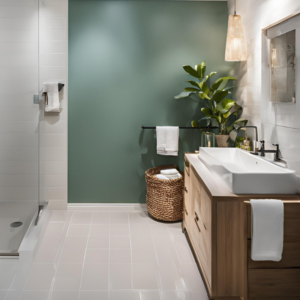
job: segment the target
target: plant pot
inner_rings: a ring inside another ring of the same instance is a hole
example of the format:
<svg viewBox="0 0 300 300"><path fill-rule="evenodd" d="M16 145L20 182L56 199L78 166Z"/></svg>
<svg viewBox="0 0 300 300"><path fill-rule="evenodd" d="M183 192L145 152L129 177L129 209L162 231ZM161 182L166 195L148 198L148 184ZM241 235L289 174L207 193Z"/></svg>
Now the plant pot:
<svg viewBox="0 0 300 300"><path fill-rule="evenodd" d="M227 142L229 138L229 135L215 135L216 140L218 145L218 147L228 147L228 143Z"/></svg>

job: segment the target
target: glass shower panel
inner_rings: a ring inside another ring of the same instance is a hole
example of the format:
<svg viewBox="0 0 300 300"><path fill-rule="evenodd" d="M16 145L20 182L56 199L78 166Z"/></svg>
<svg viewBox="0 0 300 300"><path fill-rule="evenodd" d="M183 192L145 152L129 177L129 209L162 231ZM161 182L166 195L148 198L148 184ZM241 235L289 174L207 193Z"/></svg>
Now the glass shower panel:
<svg viewBox="0 0 300 300"><path fill-rule="evenodd" d="M11 6L8 1L0 2L0 256L13 256L18 255L18 250L27 231L38 211L39 189L39 151L38 147L39 135L39 105L34 103L34 95L38 93L38 28L39 24L38 19L39 9L37 0L30 1L12 1Z"/></svg>

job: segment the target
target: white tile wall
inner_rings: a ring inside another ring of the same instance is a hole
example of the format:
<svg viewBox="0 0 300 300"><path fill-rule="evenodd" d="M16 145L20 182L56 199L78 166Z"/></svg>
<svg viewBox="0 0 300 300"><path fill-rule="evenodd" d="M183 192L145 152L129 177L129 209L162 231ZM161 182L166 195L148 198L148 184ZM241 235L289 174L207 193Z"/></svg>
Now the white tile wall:
<svg viewBox="0 0 300 300"><path fill-rule="evenodd" d="M53 200L61 207L66 207L67 199L67 83L68 35L68 0L0 0L0 201L38 200L38 171L40 171L41 200ZM43 111L43 106L33 105L33 95L41 92L43 81L59 81L66 84L65 88L60 94L63 110L61 114L45 115Z"/></svg>
<svg viewBox="0 0 300 300"><path fill-rule="evenodd" d="M295 169L300 175L300 145L299 140L300 134L300 98L298 97L296 105L273 104L269 101L268 92L261 87L269 84L265 75L266 70L265 59L262 55L268 51L262 51L263 43L262 29L271 24L300 10L300 1L290 0L283 1L271 0L237 0L237 11L242 17L247 46L247 63L238 63L232 72L240 81L237 85L234 92L237 101L244 105L244 117L249 119L249 123L258 126L260 138L265 139L269 148L272 143L279 143L281 148L284 159L286 159L290 168ZM233 14L233 0L228 0L229 13ZM291 110L299 112L298 114L291 114ZM300 82L300 78L297 78L297 86Z"/></svg>
<svg viewBox="0 0 300 300"><path fill-rule="evenodd" d="M39 0L40 10L39 22L40 26L39 31L39 69L40 91L44 81L57 81L66 84L60 95L61 106L63 110L59 115L43 114L40 119L40 177L41 199L47 201L51 200L61 207L66 207L67 203L67 111L68 107L67 103L68 93L67 95L68 52L68 0Z"/></svg>

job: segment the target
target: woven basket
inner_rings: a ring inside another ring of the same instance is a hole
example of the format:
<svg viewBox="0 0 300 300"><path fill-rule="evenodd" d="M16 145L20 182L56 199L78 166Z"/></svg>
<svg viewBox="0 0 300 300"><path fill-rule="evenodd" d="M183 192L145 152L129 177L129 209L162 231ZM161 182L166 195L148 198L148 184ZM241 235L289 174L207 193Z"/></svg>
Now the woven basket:
<svg viewBox="0 0 300 300"><path fill-rule="evenodd" d="M182 220L183 218L183 207L184 175L179 169L176 165L168 165L166 166L162 166L149 169L145 173L145 177L147 185L147 208L149 213L155 218L159 220L172 222ZM160 170L174 168L175 168L179 171L182 176L181 178L177 179L166 180L157 178L155 175L160 174Z"/></svg>

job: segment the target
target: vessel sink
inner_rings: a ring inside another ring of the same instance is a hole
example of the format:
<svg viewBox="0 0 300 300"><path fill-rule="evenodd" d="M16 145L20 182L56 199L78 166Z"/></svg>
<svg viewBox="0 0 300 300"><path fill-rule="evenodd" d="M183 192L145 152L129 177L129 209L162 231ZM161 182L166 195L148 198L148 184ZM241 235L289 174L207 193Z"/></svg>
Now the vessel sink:
<svg viewBox="0 0 300 300"><path fill-rule="evenodd" d="M220 178L230 191L235 194L293 194L297 193L297 181L295 171L278 166L260 157L243 150L236 148L213 148L199 147L199 158L213 174Z"/></svg>

